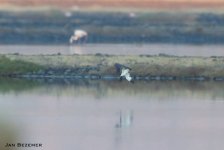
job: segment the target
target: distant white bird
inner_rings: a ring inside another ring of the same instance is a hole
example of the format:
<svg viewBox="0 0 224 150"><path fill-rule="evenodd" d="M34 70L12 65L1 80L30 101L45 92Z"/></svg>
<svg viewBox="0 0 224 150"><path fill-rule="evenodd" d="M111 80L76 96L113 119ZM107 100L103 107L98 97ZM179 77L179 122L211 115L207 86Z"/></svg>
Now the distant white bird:
<svg viewBox="0 0 224 150"><path fill-rule="evenodd" d="M88 33L86 31L78 29L79 30L74 30L74 34L71 36L69 41L71 45L73 42L73 41L77 42L82 40L86 41L88 36Z"/></svg>
<svg viewBox="0 0 224 150"><path fill-rule="evenodd" d="M134 77L131 77L130 73L129 73L131 69L131 68L125 66L117 63L115 63L115 67L117 72L120 73L120 79L121 81L123 77L125 77L127 81L132 82L130 83L134 83L133 78Z"/></svg>
<svg viewBox="0 0 224 150"><path fill-rule="evenodd" d="M132 12L130 12L129 15L130 18L135 18L136 17L136 13Z"/></svg>
<svg viewBox="0 0 224 150"><path fill-rule="evenodd" d="M64 12L65 17L69 18L70 17L72 16L72 13L68 11L66 12Z"/></svg>

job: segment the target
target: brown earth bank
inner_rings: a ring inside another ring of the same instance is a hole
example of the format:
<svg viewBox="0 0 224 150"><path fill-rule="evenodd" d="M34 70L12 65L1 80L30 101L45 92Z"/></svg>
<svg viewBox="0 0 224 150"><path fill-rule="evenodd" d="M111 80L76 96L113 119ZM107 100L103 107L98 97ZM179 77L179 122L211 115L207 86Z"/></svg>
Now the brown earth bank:
<svg viewBox="0 0 224 150"><path fill-rule="evenodd" d="M136 0L62 0L42 0L44 1L38 0L0 0L0 6L8 5L15 6L23 6L21 7L28 6L32 7L41 6L52 6L61 8L74 7L121 7L142 8L154 8L158 9L169 8L179 8L177 9L184 8L223 8L224 6L224 1L222 0L215 0L211 1L205 0L197 0L193 1L181 0L162 0L158 1L152 0L140 0L142 1Z"/></svg>

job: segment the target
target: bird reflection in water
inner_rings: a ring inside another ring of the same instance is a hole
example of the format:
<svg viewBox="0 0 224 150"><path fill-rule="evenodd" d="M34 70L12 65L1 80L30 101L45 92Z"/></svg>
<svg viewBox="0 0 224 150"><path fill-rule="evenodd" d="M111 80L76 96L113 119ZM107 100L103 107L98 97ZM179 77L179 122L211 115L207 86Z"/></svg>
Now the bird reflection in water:
<svg viewBox="0 0 224 150"><path fill-rule="evenodd" d="M119 121L115 126L115 128L127 128L132 126L133 122L133 112L134 111L130 110L126 112L124 112L120 111L119 114Z"/></svg>
<svg viewBox="0 0 224 150"><path fill-rule="evenodd" d="M83 51L82 46L78 45L70 45L69 48L69 53L70 55L77 54L83 54Z"/></svg>

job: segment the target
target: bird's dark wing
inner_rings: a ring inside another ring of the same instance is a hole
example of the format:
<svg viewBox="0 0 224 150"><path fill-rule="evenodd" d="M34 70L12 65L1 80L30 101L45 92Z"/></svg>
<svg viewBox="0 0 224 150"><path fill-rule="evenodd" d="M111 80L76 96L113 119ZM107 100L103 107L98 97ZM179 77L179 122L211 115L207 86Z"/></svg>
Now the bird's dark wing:
<svg viewBox="0 0 224 150"><path fill-rule="evenodd" d="M116 69L116 72L120 74L122 69L122 65L118 63L114 63L116 64L114 65Z"/></svg>
<svg viewBox="0 0 224 150"><path fill-rule="evenodd" d="M132 69L124 65L118 63L114 63L116 64L114 65L116 69L116 72L120 74L122 69L123 68L131 70Z"/></svg>

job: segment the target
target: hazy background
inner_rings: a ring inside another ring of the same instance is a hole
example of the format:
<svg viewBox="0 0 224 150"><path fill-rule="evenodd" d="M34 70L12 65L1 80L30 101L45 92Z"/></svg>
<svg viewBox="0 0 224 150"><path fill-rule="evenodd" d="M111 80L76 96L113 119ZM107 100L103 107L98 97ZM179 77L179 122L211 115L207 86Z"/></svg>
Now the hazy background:
<svg viewBox="0 0 224 150"><path fill-rule="evenodd" d="M27 6L31 7L36 6L54 6L62 8L65 7L69 8L74 6L83 7L96 7L101 8L106 6L107 7L118 7L122 8L123 7L136 8L140 7L147 8L155 8L159 9L164 8L169 8L173 7L180 8L180 6L183 8L209 8L213 7L215 8L219 8L223 7L224 3L223 0L212 0L214 1L208 0L62 0L64 1L58 0L9 0L2 0L0 1L2 5L21 6Z"/></svg>
<svg viewBox="0 0 224 150"><path fill-rule="evenodd" d="M224 2L221 0L210 1L204 0L189 1L183 0L158 0L160 1L147 0L66 0L62 1L58 0L0 0L0 44L68 44L68 40L74 29L81 29L86 30L89 34L87 43L157 43L192 44L224 44Z"/></svg>

